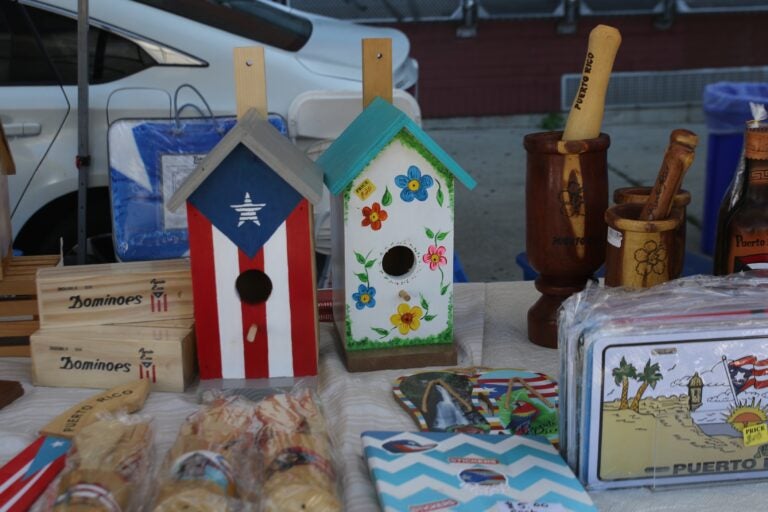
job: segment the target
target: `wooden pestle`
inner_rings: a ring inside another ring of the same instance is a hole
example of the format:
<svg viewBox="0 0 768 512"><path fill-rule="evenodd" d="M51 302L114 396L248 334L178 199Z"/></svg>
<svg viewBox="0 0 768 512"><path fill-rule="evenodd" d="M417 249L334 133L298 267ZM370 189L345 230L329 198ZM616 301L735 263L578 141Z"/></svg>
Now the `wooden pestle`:
<svg viewBox="0 0 768 512"><path fill-rule="evenodd" d="M696 134L688 130L682 129L674 129L670 135L670 140L654 185L644 206L640 213L638 220L662 220L667 218L671 211L674 197L678 193L685 173L694 160L694 152L698 142L698 138Z"/></svg>
<svg viewBox="0 0 768 512"><path fill-rule="evenodd" d="M599 136L603 118L606 92L616 54L621 41L620 32L615 28L605 25L597 25L590 33L587 53L583 69L581 81L570 110L562 138L565 141L592 139Z"/></svg>

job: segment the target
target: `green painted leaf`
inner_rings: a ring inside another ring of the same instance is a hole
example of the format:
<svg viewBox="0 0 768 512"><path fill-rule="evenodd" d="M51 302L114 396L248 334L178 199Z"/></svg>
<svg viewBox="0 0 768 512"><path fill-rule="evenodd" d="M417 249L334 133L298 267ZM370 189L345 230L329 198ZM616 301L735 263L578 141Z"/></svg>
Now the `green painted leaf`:
<svg viewBox="0 0 768 512"><path fill-rule="evenodd" d="M445 239L449 233L447 232L438 232L437 237L436 235L437 240L441 241Z"/></svg>
<svg viewBox="0 0 768 512"><path fill-rule="evenodd" d="M373 260L371 260L365 263L365 268L372 268L376 261L375 259Z"/></svg>
<svg viewBox="0 0 768 512"><path fill-rule="evenodd" d="M381 336L387 336L389 333L388 329L372 327L373 332L374 331Z"/></svg>
<svg viewBox="0 0 768 512"><path fill-rule="evenodd" d="M445 295L446 294L448 290L450 285L448 283L441 288L441 292L440 293L441 295Z"/></svg>
<svg viewBox="0 0 768 512"><path fill-rule="evenodd" d="M438 315L425 315L423 318L424 321L432 321Z"/></svg>
<svg viewBox="0 0 768 512"><path fill-rule="evenodd" d="M425 232L427 236L429 239L433 239L435 235L434 234L432 230L428 228L425 228Z"/></svg>
<svg viewBox="0 0 768 512"><path fill-rule="evenodd" d="M444 196L441 188L437 191L436 198L439 205L439 206L443 206Z"/></svg>
<svg viewBox="0 0 768 512"><path fill-rule="evenodd" d="M366 273L358 273L357 276L360 280L362 282L367 284L368 282L368 277Z"/></svg>
<svg viewBox="0 0 768 512"><path fill-rule="evenodd" d="M425 298L422 295L421 298L420 302L421 306L424 310L428 310L429 309L429 305Z"/></svg>
<svg viewBox="0 0 768 512"><path fill-rule="evenodd" d="M390 192L386 186L385 188L385 192L382 199L382 205L385 206L389 206L392 202L392 196Z"/></svg>
<svg viewBox="0 0 768 512"><path fill-rule="evenodd" d="M365 264L366 260L366 259L364 256L357 252L354 252L357 262L361 264Z"/></svg>

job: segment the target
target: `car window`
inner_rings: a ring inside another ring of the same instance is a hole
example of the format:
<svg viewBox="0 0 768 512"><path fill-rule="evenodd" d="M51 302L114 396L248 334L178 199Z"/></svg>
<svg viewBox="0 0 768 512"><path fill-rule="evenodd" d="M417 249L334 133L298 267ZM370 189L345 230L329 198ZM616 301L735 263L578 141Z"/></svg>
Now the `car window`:
<svg viewBox="0 0 768 512"><path fill-rule="evenodd" d="M89 26L89 83L94 84L110 82L130 75L157 64L147 52L133 42L109 31ZM47 11L26 6L26 9L42 40L45 49L58 73L63 85L77 85L77 20ZM25 65L32 66L32 62Z"/></svg>
<svg viewBox="0 0 768 512"><path fill-rule="evenodd" d="M0 85L42 85L57 84L57 79L54 70L48 63L22 11L22 7L18 4L13 2L0 2Z"/></svg>
<svg viewBox="0 0 768 512"><path fill-rule="evenodd" d="M90 25L88 46L89 62L89 83L96 84L110 82L138 72L156 64L149 54L133 42L110 32ZM42 38L44 46L59 74L64 85L73 85L77 83L77 20L43 10L27 7L29 14Z"/></svg>
<svg viewBox="0 0 768 512"><path fill-rule="evenodd" d="M306 44L312 32L312 24L310 20L285 11L256 0L136 0L137 2L157 8L227 32L251 39L274 47L289 51L298 51Z"/></svg>

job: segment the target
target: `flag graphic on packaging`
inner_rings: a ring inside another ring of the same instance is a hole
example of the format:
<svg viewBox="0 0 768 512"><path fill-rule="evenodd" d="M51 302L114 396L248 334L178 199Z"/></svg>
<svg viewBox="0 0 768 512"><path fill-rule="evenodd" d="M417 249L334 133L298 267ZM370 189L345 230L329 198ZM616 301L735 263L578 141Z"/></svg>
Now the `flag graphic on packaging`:
<svg viewBox="0 0 768 512"><path fill-rule="evenodd" d="M66 454L71 442L67 439L49 436L39 438L0 469L0 512L19 512L27 510L53 479L64 467Z"/></svg>
<svg viewBox="0 0 768 512"><path fill-rule="evenodd" d="M768 387L768 359L758 360L756 356L750 355L734 360L728 362L728 369L730 377L735 393L738 394L752 387L759 389Z"/></svg>

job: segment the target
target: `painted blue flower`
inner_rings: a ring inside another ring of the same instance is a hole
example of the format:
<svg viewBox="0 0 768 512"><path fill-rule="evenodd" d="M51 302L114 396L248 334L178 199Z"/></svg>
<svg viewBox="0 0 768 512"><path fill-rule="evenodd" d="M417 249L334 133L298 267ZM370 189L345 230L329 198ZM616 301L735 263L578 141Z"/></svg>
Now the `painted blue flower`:
<svg viewBox="0 0 768 512"><path fill-rule="evenodd" d="M358 289L358 293L353 293L352 297L355 302L356 300L356 308L360 310L364 309L366 306L372 308L376 305L375 297L376 291L374 287L369 287L363 284L361 284Z"/></svg>
<svg viewBox="0 0 768 512"><path fill-rule="evenodd" d="M432 177L428 175L422 175L418 167L412 165L408 168L407 175L397 175L395 178L395 184L402 189L400 195L401 199L406 202L411 202L414 198L420 201L425 201L428 196L427 189L433 185L434 181Z"/></svg>

